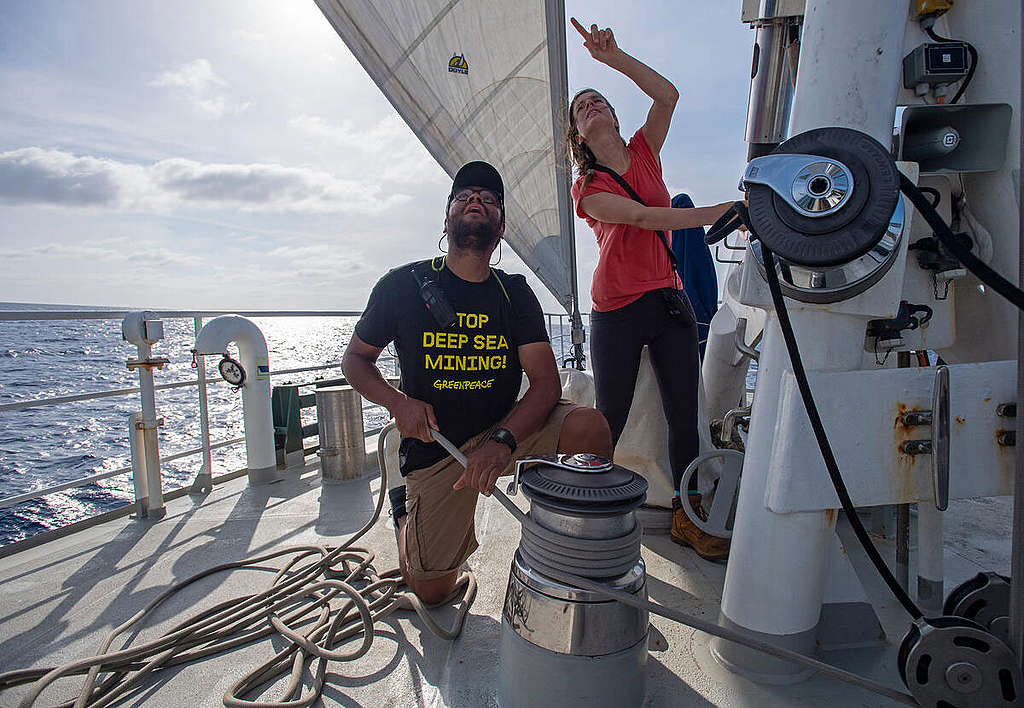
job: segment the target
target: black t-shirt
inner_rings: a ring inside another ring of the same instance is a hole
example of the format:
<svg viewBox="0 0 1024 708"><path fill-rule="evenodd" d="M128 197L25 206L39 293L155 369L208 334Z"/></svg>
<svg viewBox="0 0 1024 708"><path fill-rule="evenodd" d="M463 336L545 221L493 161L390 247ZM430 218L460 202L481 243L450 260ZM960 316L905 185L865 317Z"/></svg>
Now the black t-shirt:
<svg viewBox="0 0 1024 708"><path fill-rule="evenodd" d="M463 280L444 267L442 258L395 268L379 280L372 291L366 308L354 331L367 344L382 348L394 341L401 369L400 390L410 397L432 404L441 433L458 446L503 418L514 405L521 385L522 373L517 346L548 340L540 304L523 276L492 269L491 277L480 283ZM415 266L417 273L438 283L458 317L454 325L443 330L425 305L412 270ZM400 445L400 467L403 474L430 466L448 454L438 443L427 443L406 437Z"/></svg>

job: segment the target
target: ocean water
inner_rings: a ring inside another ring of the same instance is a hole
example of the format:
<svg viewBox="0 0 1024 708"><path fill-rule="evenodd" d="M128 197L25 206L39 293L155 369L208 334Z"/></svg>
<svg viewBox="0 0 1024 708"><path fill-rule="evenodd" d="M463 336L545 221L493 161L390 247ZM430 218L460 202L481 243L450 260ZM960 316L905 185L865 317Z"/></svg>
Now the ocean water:
<svg viewBox="0 0 1024 708"><path fill-rule="evenodd" d="M0 499L130 465L128 418L141 408L140 395L134 394L12 411L0 411ZM0 321L0 404L139 386L138 374L126 368L126 361L137 356L137 348L121 339L121 320ZM0 509L0 546L133 502L134 491L129 473ZM284 317L280 318L253 318L266 337L272 371L339 362L357 317ZM165 420L158 433L161 458L201 446L198 388L193 386L156 392L157 415ZM206 357L206 370L211 443L244 436L241 394L222 380L216 368L217 357ZM164 318L165 338L152 347L154 355L169 358L170 364L153 372L156 385L196 379L190 351L195 339L193 318ZM163 490L191 485L202 464L201 453L171 461L162 460ZM214 475L245 467L244 442L212 451ZM342 375L339 369L272 377L272 385L299 384ZM568 332L555 316L547 320L558 362L568 347ZM386 410L368 403L364 407L364 428L379 427L387 418ZM97 308L0 303L0 310L84 310ZM379 362L386 374L394 374L394 359L385 351ZM311 410L304 423L316 418Z"/></svg>

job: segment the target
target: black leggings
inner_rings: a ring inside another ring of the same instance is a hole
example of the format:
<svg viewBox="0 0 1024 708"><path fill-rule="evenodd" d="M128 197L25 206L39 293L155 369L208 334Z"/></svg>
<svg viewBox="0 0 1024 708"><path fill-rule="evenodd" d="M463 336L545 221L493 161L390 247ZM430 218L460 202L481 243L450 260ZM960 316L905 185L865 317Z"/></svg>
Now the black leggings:
<svg viewBox="0 0 1024 708"><path fill-rule="evenodd" d="M697 327L671 315L659 291L649 291L635 301L617 310L591 313L591 350L596 392L596 405L606 418L611 428L613 443L617 443L625 425L633 398L643 345L648 345L653 368L657 381L668 426L669 455L674 489L678 489L683 472L699 451L697 420L698 350Z"/></svg>

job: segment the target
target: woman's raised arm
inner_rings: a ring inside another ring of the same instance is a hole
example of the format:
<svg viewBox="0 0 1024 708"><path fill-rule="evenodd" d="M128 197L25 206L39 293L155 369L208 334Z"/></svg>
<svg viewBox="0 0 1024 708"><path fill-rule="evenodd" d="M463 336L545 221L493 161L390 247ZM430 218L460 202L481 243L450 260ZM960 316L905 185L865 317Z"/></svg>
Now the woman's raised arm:
<svg viewBox="0 0 1024 708"><path fill-rule="evenodd" d="M584 46L594 59L620 72L632 80L653 102L642 130L645 138L656 157L664 143L679 94L673 84L654 70L622 50L618 47L611 28L600 30L595 23L588 32L575 18L571 18L571 23L584 40Z"/></svg>

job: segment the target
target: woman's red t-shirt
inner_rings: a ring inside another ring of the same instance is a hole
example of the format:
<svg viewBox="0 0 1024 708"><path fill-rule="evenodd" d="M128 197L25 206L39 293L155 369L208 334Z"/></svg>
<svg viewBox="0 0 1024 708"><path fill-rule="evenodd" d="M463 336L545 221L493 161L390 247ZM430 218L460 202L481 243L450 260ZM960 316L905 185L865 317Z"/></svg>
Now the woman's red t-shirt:
<svg viewBox="0 0 1024 708"><path fill-rule="evenodd" d="M595 170L592 178L586 187L582 186L583 177L578 178L573 185L571 192L578 216L586 220L595 233L599 248L599 261L593 276L591 294L594 310L601 312L613 310L626 306L648 291L668 287L679 287L665 247L655 231L622 224L611 224L598 221L584 213L580 205L581 198L591 194L605 192L631 198L610 175ZM671 201L663 180L659 163L639 128L627 145L631 164L622 176L649 207L671 207Z"/></svg>

